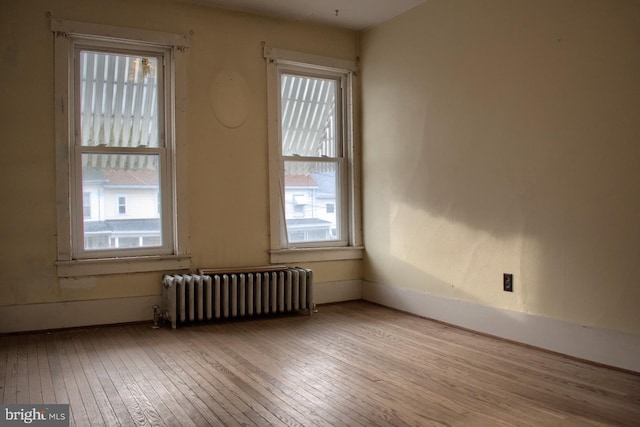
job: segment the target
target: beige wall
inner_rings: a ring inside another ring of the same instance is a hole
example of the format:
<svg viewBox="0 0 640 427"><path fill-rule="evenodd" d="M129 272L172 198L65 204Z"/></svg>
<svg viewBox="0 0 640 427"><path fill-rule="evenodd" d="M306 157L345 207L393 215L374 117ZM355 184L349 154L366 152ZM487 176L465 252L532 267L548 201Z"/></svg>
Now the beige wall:
<svg viewBox="0 0 640 427"><path fill-rule="evenodd" d="M429 0L419 7L363 34L361 50L363 107L365 241L367 249L364 277L369 281L445 298L551 318L577 324L640 334L640 5L639 1L567 0L518 1L506 0ZM515 292L502 292L502 273L515 274Z"/></svg>
<svg viewBox="0 0 640 427"><path fill-rule="evenodd" d="M13 305L159 295L161 273L153 273L62 279L56 277L56 221L53 92L53 36L49 29L48 11L55 18L186 34L193 30L188 56L187 130L190 246L193 257L192 268L263 265L268 263L269 226L268 203L266 72L261 43L265 41L275 47L352 60L356 57L357 37L353 32L293 22L286 22L219 10L189 2L148 0L3 0L0 4L0 58L2 153L0 167L3 185L0 190L3 207L0 211L0 307ZM239 75L246 83L249 111L244 124L235 128L226 127L216 119L210 94L213 81ZM335 282L362 278L362 263L357 261L312 264L317 282Z"/></svg>

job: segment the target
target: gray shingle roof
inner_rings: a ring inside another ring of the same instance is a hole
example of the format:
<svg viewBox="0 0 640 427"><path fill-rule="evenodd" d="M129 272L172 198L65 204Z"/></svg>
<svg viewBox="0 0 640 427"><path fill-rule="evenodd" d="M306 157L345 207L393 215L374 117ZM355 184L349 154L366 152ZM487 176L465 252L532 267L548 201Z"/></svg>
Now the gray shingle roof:
<svg viewBox="0 0 640 427"><path fill-rule="evenodd" d="M146 233L155 232L160 233L161 229L161 222L159 218L152 218L148 219L125 219L117 220L95 221L89 221L85 222L85 233L121 233L125 232L129 233L134 232L142 232Z"/></svg>

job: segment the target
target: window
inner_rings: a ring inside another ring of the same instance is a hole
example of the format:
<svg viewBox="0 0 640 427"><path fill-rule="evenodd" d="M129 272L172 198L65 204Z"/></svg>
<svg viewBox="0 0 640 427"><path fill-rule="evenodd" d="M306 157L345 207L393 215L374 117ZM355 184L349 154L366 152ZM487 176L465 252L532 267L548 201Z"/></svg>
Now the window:
<svg viewBox="0 0 640 427"><path fill-rule="evenodd" d="M86 218L91 218L91 193L89 192L84 192L83 195L83 216L86 220Z"/></svg>
<svg viewBox="0 0 640 427"><path fill-rule="evenodd" d="M56 124L58 199L58 276L161 270L188 266L185 204L180 201L185 187L177 177L184 165L176 163L176 153L184 143L180 141L184 131L184 113L174 104L184 97L184 55L187 40L184 36L67 21L52 20L51 27L55 34Z"/></svg>
<svg viewBox="0 0 640 427"><path fill-rule="evenodd" d="M303 217L305 213L304 210L304 205L300 204L301 205L294 205L294 214L293 216L297 218L299 217ZM291 231L291 227L289 226L291 218L287 216L287 222L288 232L290 235ZM291 238L288 239L291 240Z"/></svg>
<svg viewBox="0 0 640 427"><path fill-rule="evenodd" d="M271 262L361 258L362 254L359 212L358 167L355 151L353 112L353 91L356 66L354 62L321 57L265 47L268 77L271 228Z"/></svg>
<svg viewBox="0 0 640 427"><path fill-rule="evenodd" d="M126 197L122 196L120 197L118 197L118 214L122 215L126 214Z"/></svg>

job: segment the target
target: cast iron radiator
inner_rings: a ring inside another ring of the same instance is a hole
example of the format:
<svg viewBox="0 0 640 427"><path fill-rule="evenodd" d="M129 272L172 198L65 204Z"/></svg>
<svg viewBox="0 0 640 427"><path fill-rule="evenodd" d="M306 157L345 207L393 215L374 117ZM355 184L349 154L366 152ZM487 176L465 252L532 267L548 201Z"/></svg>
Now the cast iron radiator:
<svg viewBox="0 0 640 427"><path fill-rule="evenodd" d="M304 268L280 266L274 267L269 266L244 269L226 270L201 269L195 274L164 275L162 283L163 287L163 305L161 311L161 317L170 322L174 330L178 323L194 322L282 313L300 310L307 310L310 316L316 307L313 301L313 279L312 271Z"/></svg>

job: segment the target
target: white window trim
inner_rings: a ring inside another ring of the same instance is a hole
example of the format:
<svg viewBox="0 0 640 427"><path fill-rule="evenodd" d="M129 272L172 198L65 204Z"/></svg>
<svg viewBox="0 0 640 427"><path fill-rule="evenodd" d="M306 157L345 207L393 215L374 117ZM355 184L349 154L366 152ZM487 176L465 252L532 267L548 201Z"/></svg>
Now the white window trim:
<svg viewBox="0 0 640 427"><path fill-rule="evenodd" d="M55 105L56 183L57 217L57 265L58 277L65 277L185 269L190 268L190 256L188 246L188 227L186 165L186 112L186 50L189 45L188 37L183 35L56 19L52 19L50 28L54 35ZM173 156L172 162L174 170L171 180L174 193L173 216L174 220L173 253L169 255L161 255L103 258L78 260L73 258L71 202L71 147L73 127L71 92L73 83L69 78L73 60L71 40L75 36L108 40L133 41L150 45L159 45L171 48L173 70L171 83L174 95L173 115L166 118L172 122Z"/></svg>
<svg viewBox="0 0 640 427"><path fill-rule="evenodd" d="M359 87L357 75L357 62L273 48L265 45L263 54L266 60L267 70L268 134L269 160L270 226L270 263L276 263L362 259L364 254L362 239L360 162L359 136L357 119L359 108L357 92ZM347 94L344 110L348 117L346 153L348 163L347 192L348 227L347 246L327 246L296 248L287 248L284 223L284 190L281 178L282 159L281 154L281 132L279 120L279 74L278 65L310 67L323 70L346 73L351 90Z"/></svg>

